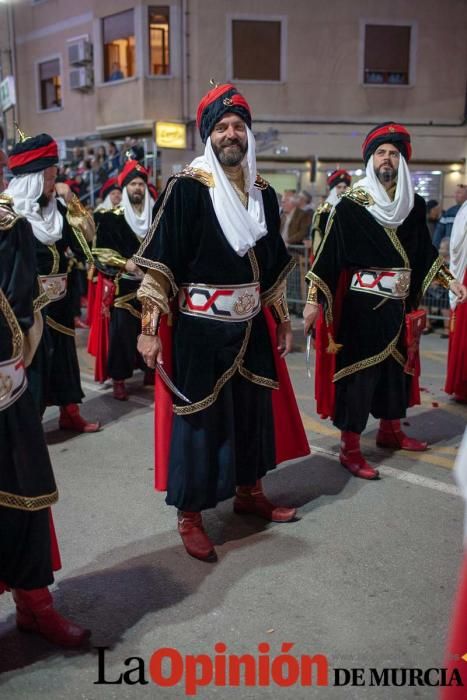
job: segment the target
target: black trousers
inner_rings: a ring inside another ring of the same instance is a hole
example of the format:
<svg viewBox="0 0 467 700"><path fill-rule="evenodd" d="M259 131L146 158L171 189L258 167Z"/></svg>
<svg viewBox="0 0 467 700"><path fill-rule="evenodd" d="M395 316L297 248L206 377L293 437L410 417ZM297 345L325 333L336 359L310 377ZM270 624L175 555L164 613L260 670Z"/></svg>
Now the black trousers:
<svg viewBox="0 0 467 700"><path fill-rule="evenodd" d="M203 411L187 416L174 416L172 432L168 485L166 503L177 507L181 510L198 512L216 506L217 502L233 497L236 486L252 486L270 470L276 467L275 445L271 390L252 383L236 373L233 378L224 386L214 404Z"/></svg>
<svg viewBox="0 0 467 700"><path fill-rule="evenodd" d="M405 417L409 399L411 376L404 373L402 366L390 356L385 361L350 375L340 380L336 384L334 425L343 431L362 433L365 428L370 414L377 418L393 420Z"/></svg>
<svg viewBox="0 0 467 700"><path fill-rule="evenodd" d="M20 588L28 590L48 586L54 581L51 558L49 520L49 510L45 509L29 512L0 506L0 580L10 588Z"/></svg>
<svg viewBox="0 0 467 700"><path fill-rule="evenodd" d="M135 368L141 368L144 372L147 368L140 354L137 350L137 340L138 336L141 332L141 320L123 308L114 307L111 312L111 316L109 334L109 350L107 367L108 375L115 380L124 380L132 377Z"/></svg>

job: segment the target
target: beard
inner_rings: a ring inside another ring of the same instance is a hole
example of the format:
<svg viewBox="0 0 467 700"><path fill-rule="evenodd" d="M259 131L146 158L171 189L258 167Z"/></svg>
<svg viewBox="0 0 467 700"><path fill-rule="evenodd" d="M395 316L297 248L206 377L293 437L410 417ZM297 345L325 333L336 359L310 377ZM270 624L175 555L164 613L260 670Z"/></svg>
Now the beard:
<svg viewBox="0 0 467 700"><path fill-rule="evenodd" d="M247 146L241 144L238 140L232 141L228 140L221 146L212 144L213 150L221 165L228 166L236 166L241 163L247 151Z"/></svg>
<svg viewBox="0 0 467 700"><path fill-rule="evenodd" d="M375 168L375 173L378 179L383 185L387 185L395 181L397 176L397 172L392 166L388 165L383 165L376 169Z"/></svg>
<svg viewBox="0 0 467 700"><path fill-rule="evenodd" d="M141 204L145 196L139 193L140 192L136 192L132 194L128 193L128 197L131 204Z"/></svg>
<svg viewBox="0 0 467 700"><path fill-rule="evenodd" d="M48 195L43 192L38 199L37 202L39 204L40 208L44 208L47 207L51 199Z"/></svg>

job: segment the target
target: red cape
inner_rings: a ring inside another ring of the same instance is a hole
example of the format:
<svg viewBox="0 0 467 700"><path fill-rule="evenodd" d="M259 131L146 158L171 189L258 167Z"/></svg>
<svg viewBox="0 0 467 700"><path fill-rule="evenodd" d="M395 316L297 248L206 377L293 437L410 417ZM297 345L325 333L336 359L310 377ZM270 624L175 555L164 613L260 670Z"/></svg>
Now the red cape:
<svg viewBox="0 0 467 700"><path fill-rule="evenodd" d="M467 400L467 356L466 352L467 346L467 304L458 304L454 312L451 313L451 329L449 341L447 372L445 388L445 392L449 394L453 394L462 399ZM463 284L467 285L467 270L466 268Z"/></svg>
<svg viewBox="0 0 467 700"><path fill-rule="evenodd" d="M109 348L109 340L110 308L112 304L115 291L115 285L113 281L99 272L92 303L93 310L88 341L88 352L95 357L95 368L94 375L95 381L102 383L108 378L107 371L107 359Z"/></svg>
<svg viewBox="0 0 467 700"><path fill-rule="evenodd" d="M281 358L277 349L276 324L268 308L263 308L270 336L280 388L272 391L272 400L275 432L276 464L289 460L305 456L311 452L288 373L286 362ZM173 413L172 408L172 396L156 371L155 392L155 488L160 491L165 491L167 487L168 470ZM171 376L172 372L172 328L168 325L167 316L163 316L159 331L163 347L163 358L165 371Z"/></svg>
<svg viewBox="0 0 467 700"><path fill-rule="evenodd" d="M441 692L441 700L465 700L467 691L467 661L462 658L467 652L467 552L465 552L453 613L446 658L444 666L448 668L447 678L450 679L453 669L456 668L459 672L463 681L464 687L455 686L443 688Z"/></svg>
<svg viewBox="0 0 467 700"><path fill-rule="evenodd" d="M333 306L333 323L327 326L322 307L316 325L315 349L316 353L315 378L315 397L317 404L317 411L321 418L333 418L335 409L335 385L333 381L336 364L336 354L328 351L330 338L336 339L340 322L344 297L349 286L350 278L350 273L342 271L338 284ZM420 373L420 358L418 352L415 361L416 372L412 379L409 406L420 405L420 397L419 379Z"/></svg>

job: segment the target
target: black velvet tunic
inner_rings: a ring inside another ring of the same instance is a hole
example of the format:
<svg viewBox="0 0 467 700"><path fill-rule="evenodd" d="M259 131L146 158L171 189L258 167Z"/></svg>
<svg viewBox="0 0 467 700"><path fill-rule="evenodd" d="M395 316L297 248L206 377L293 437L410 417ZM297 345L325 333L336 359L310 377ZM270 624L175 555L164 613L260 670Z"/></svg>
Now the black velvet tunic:
<svg viewBox="0 0 467 700"><path fill-rule="evenodd" d="M165 190L156 202L154 224L133 260L139 267L157 270L167 277L171 285L171 294L175 296L180 286L197 283L213 286L251 284L259 281L262 303L268 304L293 265L279 232L280 222L276 193L265 183L261 184L268 233L242 258L232 249L223 233L215 214L208 186L199 179L181 174L169 180ZM184 415L205 409L214 403L223 385L238 371L248 380L264 387L277 388L277 377L266 323L262 311L249 321L227 322L179 313L174 325L174 381L183 394L192 401L192 405L181 405L175 398L174 412Z"/></svg>
<svg viewBox="0 0 467 700"><path fill-rule="evenodd" d="M344 296L339 327L334 329L335 339L342 347L337 354L335 382L353 373L379 363L391 356L402 366L406 363L403 335L405 313L416 308L422 295L438 272L443 262L431 242L431 238L426 225L426 210L424 200L416 194L414 206L406 220L397 229L389 230L380 225L365 207L363 198L345 194L336 207L333 220L328 233L322 243L307 279L319 287L320 299L326 307L328 321L332 319L332 312L342 272L348 275L347 287L354 272L367 268L384 269L411 268L410 294L406 300L384 298L374 293L347 290Z"/></svg>
<svg viewBox="0 0 467 700"><path fill-rule="evenodd" d="M96 212L95 217L96 229L95 252L96 267L104 274L115 279L116 287L114 302L111 312L109 352L107 365L108 375L115 380L123 380L131 377L136 366L145 371L147 369L140 355L136 349L137 337L141 330L141 305L135 296L140 283L139 279L132 279L118 267L114 267L104 262L105 258L99 251L112 251L125 260L130 259L137 251L141 242L126 221L122 206L111 210Z"/></svg>
<svg viewBox="0 0 467 700"><path fill-rule="evenodd" d="M2 582L10 587L35 588L50 584L53 580L50 553L49 522L48 507L58 499L56 486L44 437L39 414L30 392L26 390L10 407L0 411L0 593ZM33 301L37 276L33 233L29 224L24 218L14 219L14 214L6 207L0 205L0 288L4 295L0 300L0 362L8 360L18 353L18 343L22 350L22 333L27 331L33 324ZM11 309L15 318L12 322Z"/></svg>
<svg viewBox="0 0 467 700"><path fill-rule="evenodd" d="M43 412L45 405L64 405L81 402L84 395L81 387L79 366L75 343L74 312L71 289L68 285L65 297L49 304L45 309L46 326L40 346L28 372L31 382L35 389L36 398ZM37 262L37 274L44 275L66 273L69 269L68 249L81 255L82 249L66 218L66 207L58 202L58 208L64 219L61 239L52 246L47 246L34 237Z"/></svg>

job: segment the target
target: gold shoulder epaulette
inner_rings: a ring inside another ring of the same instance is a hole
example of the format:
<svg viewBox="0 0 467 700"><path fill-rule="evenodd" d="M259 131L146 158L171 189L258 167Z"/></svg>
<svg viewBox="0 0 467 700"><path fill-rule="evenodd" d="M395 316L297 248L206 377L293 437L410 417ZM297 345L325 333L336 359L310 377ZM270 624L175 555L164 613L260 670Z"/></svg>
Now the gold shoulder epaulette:
<svg viewBox="0 0 467 700"><path fill-rule="evenodd" d="M269 186L269 182L267 181L258 174L257 173L254 185L254 186L262 190L266 190Z"/></svg>
<svg viewBox="0 0 467 700"><path fill-rule="evenodd" d="M103 214L104 213L111 213L119 216L124 215L124 209L122 206L118 206L116 207L108 210L104 210Z"/></svg>
<svg viewBox="0 0 467 700"><path fill-rule="evenodd" d="M175 177L187 177L192 178L197 180L208 187L214 187L215 185L214 178L212 174L205 170L187 165L184 169L175 175Z"/></svg>
<svg viewBox="0 0 467 700"><path fill-rule="evenodd" d="M19 214L14 211L13 206L13 200L11 196L3 194L0 194L0 230L7 230L13 227L18 219L23 218Z"/></svg>
<svg viewBox="0 0 467 700"><path fill-rule="evenodd" d="M342 198L346 197L358 204L365 207L373 205L374 201L370 194L362 187L356 186L343 191Z"/></svg>
<svg viewBox="0 0 467 700"><path fill-rule="evenodd" d="M315 214L317 215L321 215L321 214L330 212L332 208L332 205L327 201L325 201L325 202L319 205L316 210Z"/></svg>

